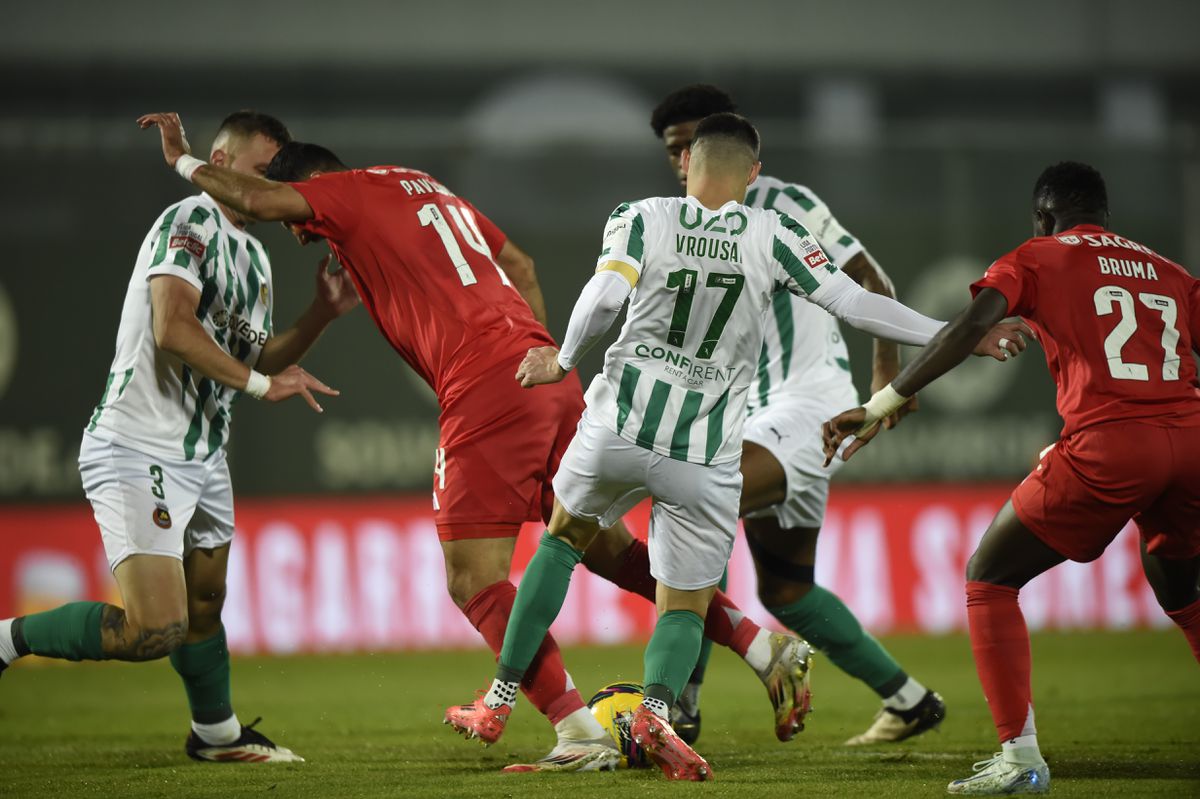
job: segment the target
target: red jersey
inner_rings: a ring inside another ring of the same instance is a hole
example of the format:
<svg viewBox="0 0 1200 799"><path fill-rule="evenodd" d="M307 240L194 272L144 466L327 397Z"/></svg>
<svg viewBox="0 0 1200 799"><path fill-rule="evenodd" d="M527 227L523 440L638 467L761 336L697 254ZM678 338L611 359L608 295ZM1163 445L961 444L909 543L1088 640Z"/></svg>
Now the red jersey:
<svg viewBox="0 0 1200 799"><path fill-rule="evenodd" d="M1057 408L1064 421L1063 438L1091 425L1114 420L1135 420L1179 426L1200 426L1200 387L1192 352L1200 340L1200 283L1176 264L1140 244L1093 225L1081 225L1057 235L1034 238L997 260L971 289L974 295L984 288L999 290L1008 300L1010 313L1024 317L1036 332L1057 387Z"/></svg>
<svg viewBox="0 0 1200 799"><path fill-rule="evenodd" d="M309 181L290 184L305 197L315 216L303 224L305 230L326 238L339 262L349 270L364 305L389 343L435 390L444 409L476 380L534 347L556 344L494 261L507 238L490 220L426 173L401 167L384 166L319 175Z"/></svg>

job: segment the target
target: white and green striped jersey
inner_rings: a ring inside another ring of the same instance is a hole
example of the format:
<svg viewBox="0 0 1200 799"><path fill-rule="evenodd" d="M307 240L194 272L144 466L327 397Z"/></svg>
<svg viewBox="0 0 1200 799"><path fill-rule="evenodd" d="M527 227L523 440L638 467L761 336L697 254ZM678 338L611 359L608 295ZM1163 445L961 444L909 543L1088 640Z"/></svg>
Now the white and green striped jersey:
<svg viewBox="0 0 1200 799"><path fill-rule="evenodd" d="M782 291L774 296L749 400L751 412L789 396L807 396L843 393L852 385L848 352L836 317L818 307ZM863 246L838 223L825 203L807 188L761 175L748 189L745 204L752 207L776 210L796 220L808 230L839 269L863 250Z"/></svg>
<svg viewBox="0 0 1200 799"><path fill-rule="evenodd" d="M224 218L215 201L205 193L188 198L165 209L142 243L128 287L117 337L116 352L100 401L85 429L92 435L149 454L183 460L204 459L221 449L228 439L232 403L241 393L195 373L178 358L158 348L154 340L149 280L156 275L172 275L186 280L201 293L195 315L219 346L253 368L272 329L271 269L265 249L259 241Z"/></svg>
<svg viewBox="0 0 1200 799"><path fill-rule="evenodd" d="M635 283L621 335L606 353L604 371L594 379L587 393L588 413L630 442L675 459L704 464L724 463L740 458L747 397L761 352L764 320L780 287L801 297L813 294L836 269L802 225L785 215L730 202L716 210L707 209L694 197L653 198L619 206L608 221L598 266L617 270Z"/></svg>

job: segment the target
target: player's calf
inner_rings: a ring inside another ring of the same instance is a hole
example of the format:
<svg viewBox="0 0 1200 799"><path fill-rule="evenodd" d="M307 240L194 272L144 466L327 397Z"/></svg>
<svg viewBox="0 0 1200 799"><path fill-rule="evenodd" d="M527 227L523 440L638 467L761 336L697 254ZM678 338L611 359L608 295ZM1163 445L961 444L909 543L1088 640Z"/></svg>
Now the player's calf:
<svg viewBox="0 0 1200 799"><path fill-rule="evenodd" d="M182 644L187 632L187 619L163 617L152 624L140 625L131 622L123 608L99 602L75 602L44 612L0 621L0 660L5 667L19 657L30 654L73 661L104 660L146 661L165 657Z"/></svg>

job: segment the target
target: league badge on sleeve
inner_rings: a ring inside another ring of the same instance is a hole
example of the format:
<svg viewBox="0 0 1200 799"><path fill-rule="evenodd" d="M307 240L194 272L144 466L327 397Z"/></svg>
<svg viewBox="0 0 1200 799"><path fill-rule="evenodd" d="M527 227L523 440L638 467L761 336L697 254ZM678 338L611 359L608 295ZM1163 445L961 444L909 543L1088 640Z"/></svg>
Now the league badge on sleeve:
<svg viewBox="0 0 1200 799"><path fill-rule="evenodd" d="M204 229L198 225L187 223L174 226L171 230L168 241L168 248L172 250L184 249L198 259L203 259L206 250Z"/></svg>

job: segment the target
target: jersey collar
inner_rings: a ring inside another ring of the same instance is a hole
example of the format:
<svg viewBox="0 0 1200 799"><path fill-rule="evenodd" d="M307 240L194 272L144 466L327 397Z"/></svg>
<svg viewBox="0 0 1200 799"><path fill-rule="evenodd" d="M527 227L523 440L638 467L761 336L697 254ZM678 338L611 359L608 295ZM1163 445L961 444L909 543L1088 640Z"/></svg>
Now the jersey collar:
<svg viewBox="0 0 1200 799"><path fill-rule="evenodd" d="M685 201L689 202L695 207L702 209L711 213L719 213L740 205L736 200L730 200L717 209L711 209L704 205L695 197L691 195L685 195Z"/></svg>

